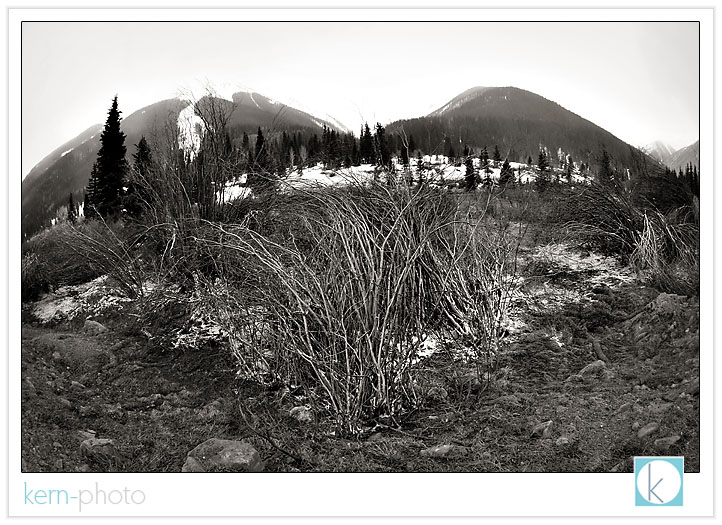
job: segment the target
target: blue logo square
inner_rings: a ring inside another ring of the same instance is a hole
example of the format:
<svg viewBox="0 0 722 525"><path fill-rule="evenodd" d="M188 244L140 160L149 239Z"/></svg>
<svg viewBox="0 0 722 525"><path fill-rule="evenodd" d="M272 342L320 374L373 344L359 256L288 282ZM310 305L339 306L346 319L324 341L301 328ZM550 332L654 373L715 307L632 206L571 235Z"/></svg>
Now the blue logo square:
<svg viewBox="0 0 722 525"><path fill-rule="evenodd" d="M683 491L684 457L634 457L635 485L635 506L683 506Z"/></svg>

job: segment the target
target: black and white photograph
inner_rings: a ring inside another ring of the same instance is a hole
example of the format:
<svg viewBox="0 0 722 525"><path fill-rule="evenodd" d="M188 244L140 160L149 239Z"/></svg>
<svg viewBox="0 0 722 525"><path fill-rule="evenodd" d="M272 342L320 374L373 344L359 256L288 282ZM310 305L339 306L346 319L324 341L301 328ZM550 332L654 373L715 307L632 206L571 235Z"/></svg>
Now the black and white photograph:
<svg viewBox="0 0 722 525"><path fill-rule="evenodd" d="M21 66L21 149L17 223L11 215L10 243L19 245L17 318L19 413L20 472L82 476L149 473L189 476L198 487L213 473L252 484L269 474L302 474L625 474L631 501L638 458L684 458L675 476L708 472L713 458L704 451L701 375L706 366L701 316L712 274L703 275L702 217L710 217L711 161L712 144L701 136L702 94L700 21L686 18L517 20L453 19L243 19L104 19L101 10L95 19L25 17L20 24ZM679 505L667 485L651 486L652 462L644 505Z"/></svg>

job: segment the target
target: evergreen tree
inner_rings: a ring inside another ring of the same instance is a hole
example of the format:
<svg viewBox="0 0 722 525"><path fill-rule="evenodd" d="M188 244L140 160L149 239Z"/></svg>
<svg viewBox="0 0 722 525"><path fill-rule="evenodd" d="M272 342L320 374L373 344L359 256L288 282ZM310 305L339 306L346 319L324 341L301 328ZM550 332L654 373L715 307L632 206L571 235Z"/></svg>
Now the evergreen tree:
<svg viewBox="0 0 722 525"><path fill-rule="evenodd" d="M532 157L530 156L528 156L527 163L528 166L532 166Z"/></svg>
<svg viewBox="0 0 722 525"><path fill-rule="evenodd" d="M501 169L500 175L499 184L503 187L511 183L512 185L514 182L514 175L513 170L510 165L508 159L505 159Z"/></svg>
<svg viewBox="0 0 722 525"><path fill-rule="evenodd" d="M254 161L257 166L262 169L265 167L265 153L266 153L264 148L265 144L265 139L263 135L262 131L260 127L258 127L256 141L255 146L255 150Z"/></svg>
<svg viewBox="0 0 722 525"><path fill-rule="evenodd" d="M101 146L96 159L91 177L93 189L89 196L90 203L96 207L99 214L103 217L109 217L119 214L122 208L123 189L125 182L128 167L126 157L125 135L120 128L120 113L116 94L113 100L105 125L100 137Z"/></svg>
<svg viewBox="0 0 722 525"><path fill-rule="evenodd" d="M486 146L485 146L482 151L480 156L481 166L488 179L491 172L492 172L488 153Z"/></svg>
<svg viewBox="0 0 722 525"><path fill-rule="evenodd" d="M360 152L361 163L375 163L374 144L373 138L372 136L367 122L361 129L360 144L359 148Z"/></svg>
<svg viewBox="0 0 722 525"><path fill-rule="evenodd" d="M67 221L72 224L76 223L77 217L77 212L72 192L69 195L69 199L67 207Z"/></svg>
<svg viewBox="0 0 722 525"><path fill-rule="evenodd" d="M98 198L98 194L97 190L98 186L97 161L92 167L90 179L85 191L84 202L84 214L85 218L90 219L97 217L97 210L96 203Z"/></svg>
<svg viewBox="0 0 722 525"><path fill-rule="evenodd" d="M501 157L500 152L497 145L496 144L494 149L493 156L494 166L496 169L499 165L500 160L501 162Z"/></svg>
<svg viewBox="0 0 722 525"><path fill-rule="evenodd" d="M476 190L477 186L477 176L472 157L468 156L466 157L465 166L466 170L465 177L465 187L467 191L472 191Z"/></svg>
<svg viewBox="0 0 722 525"><path fill-rule="evenodd" d="M544 172L548 170L549 167L546 155L544 151L540 150L538 158L537 166L540 172Z"/></svg>
<svg viewBox="0 0 722 525"><path fill-rule="evenodd" d="M545 192L550 182L548 172L549 167L546 155L544 150L540 150L537 165L539 172L536 178L536 186L537 190L541 193Z"/></svg>
<svg viewBox="0 0 722 525"><path fill-rule="evenodd" d="M389 148L385 134L384 126L377 122L375 130L374 142L377 154L377 163L385 167L391 167L391 158Z"/></svg>
<svg viewBox="0 0 722 525"><path fill-rule="evenodd" d="M143 135L136 146L136 153L132 155L133 159L133 175L128 182L127 186L128 190L125 196L124 203L125 208L130 216L138 217L142 210L142 202L146 200L142 192L141 188L148 185L152 162L151 155L151 150L145 137ZM135 181L136 178L143 183L139 186Z"/></svg>

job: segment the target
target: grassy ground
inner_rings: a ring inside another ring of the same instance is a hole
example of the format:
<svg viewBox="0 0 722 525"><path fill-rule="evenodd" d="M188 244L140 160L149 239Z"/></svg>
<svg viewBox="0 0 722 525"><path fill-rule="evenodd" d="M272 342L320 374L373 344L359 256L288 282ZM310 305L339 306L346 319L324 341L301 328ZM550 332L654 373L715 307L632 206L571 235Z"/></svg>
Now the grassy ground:
<svg viewBox="0 0 722 525"><path fill-rule="evenodd" d="M699 302L694 298L664 295L635 283L631 274L612 260L555 244L523 249L520 258L521 288L515 299L504 347L488 372L491 382L480 381L461 357L461 348L452 342L419 363L418 396L423 402L396 424L382 420L352 439L338 437L324 414L312 414L312 422L301 422L290 416L289 410L306 402L304 391L262 387L237 378L232 360L222 346L182 351L152 344L134 329L129 310L121 308L95 317L109 329L99 334L84 331L82 317L55 324L39 324L29 309L23 314L22 341L22 470L29 472L123 471L128 472L179 472L189 451L207 438L248 439L259 450L268 471L414 472L449 471L510 472L630 472L634 455L684 455L687 472L699 472ZM80 442L90 436L114 439L119 455L110 462L91 461L80 454ZM594 341L608 363L580 374L583 368L599 360ZM653 422L659 426L648 436L638 437L638 431ZM680 436L669 448L655 440Z"/></svg>

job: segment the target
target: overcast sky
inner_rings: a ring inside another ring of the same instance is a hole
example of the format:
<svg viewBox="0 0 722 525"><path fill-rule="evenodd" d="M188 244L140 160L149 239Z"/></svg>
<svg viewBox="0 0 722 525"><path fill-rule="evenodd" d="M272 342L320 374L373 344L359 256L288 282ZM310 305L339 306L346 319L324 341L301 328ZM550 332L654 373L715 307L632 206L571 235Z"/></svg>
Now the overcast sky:
<svg viewBox="0 0 722 525"><path fill-rule="evenodd" d="M250 89L325 118L329 114L356 132L363 121L384 123L424 115L472 86L515 86L535 92L597 124L636 147L661 139L678 148L698 140L699 108L699 32L697 23L437 23L206 23L24 23L22 30L22 147L23 177L46 155L93 124L103 122L113 96L118 93L120 109L125 116L146 105L179 95L179 90L208 82L218 85Z"/></svg>

